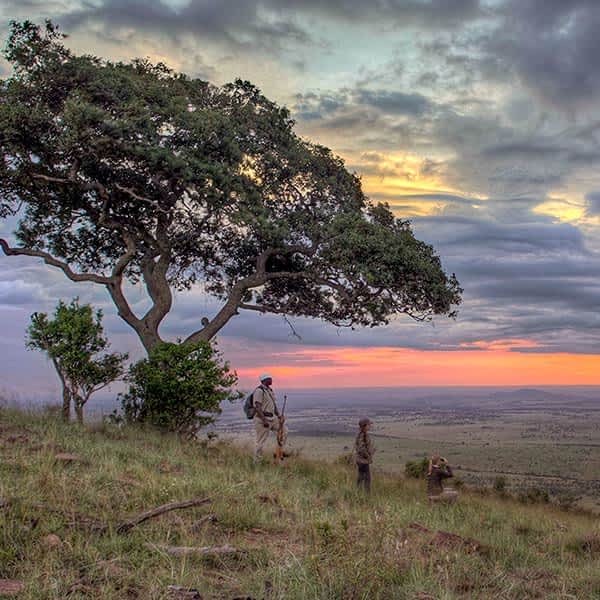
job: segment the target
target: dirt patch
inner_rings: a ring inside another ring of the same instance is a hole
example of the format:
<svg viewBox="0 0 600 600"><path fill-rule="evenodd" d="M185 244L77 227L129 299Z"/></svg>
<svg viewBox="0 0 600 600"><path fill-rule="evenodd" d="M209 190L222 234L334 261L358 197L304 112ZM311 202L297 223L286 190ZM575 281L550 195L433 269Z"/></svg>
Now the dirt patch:
<svg viewBox="0 0 600 600"><path fill-rule="evenodd" d="M174 474L179 475L183 473L183 467L178 464L174 464L165 459L160 463L158 468L160 473L167 474Z"/></svg>
<svg viewBox="0 0 600 600"><path fill-rule="evenodd" d="M296 556L302 555L305 550L305 546L303 542L292 538L287 531L280 532L278 531L270 531L259 528L254 528L244 532L241 536L244 542L244 546L253 549L268 549L274 551L276 555L283 556L290 553Z"/></svg>
<svg viewBox="0 0 600 600"><path fill-rule="evenodd" d="M280 505L280 501L278 495L274 494L269 494L263 493L265 494L259 494L257 497L262 503L267 504L279 506Z"/></svg>
<svg viewBox="0 0 600 600"><path fill-rule="evenodd" d="M30 440L29 436L26 434L14 434L10 435L4 439L4 446L17 445L22 445L29 444Z"/></svg>
<svg viewBox="0 0 600 600"><path fill-rule="evenodd" d="M15 596L21 592L25 587L24 582L16 580L4 579L0 579L0 596L7 596L5 597Z"/></svg>
<svg viewBox="0 0 600 600"><path fill-rule="evenodd" d="M461 550L467 553L476 553L482 555L489 555L490 548L476 539L465 537L455 533L438 530L434 531L418 523L410 523L409 529L425 535L429 537L429 545L439 548Z"/></svg>
<svg viewBox="0 0 600 600"><path fill-rule="evenodd" d="M65 464L78 463L85 463L86 461L79 455L73 453L69 453L63 452L64 453L59 453L54 456L55 461L61 463Z"/></svg>

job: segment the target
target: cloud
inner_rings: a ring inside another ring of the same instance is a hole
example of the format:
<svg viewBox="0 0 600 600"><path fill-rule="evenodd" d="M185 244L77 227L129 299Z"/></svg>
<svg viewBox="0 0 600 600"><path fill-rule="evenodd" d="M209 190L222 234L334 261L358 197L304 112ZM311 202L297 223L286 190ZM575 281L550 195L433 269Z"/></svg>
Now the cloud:
<svg viewBox="0 0 600 600"><path fill-rule="evenodd" d="M311 42L311 36L290 19L281 19L275 14L263 14L260 10L260 2L238 2L234 0L192 0L186 4L175 6L161 0L131 0L124 2L117 0L106 0L96 5L84 4L77 9L65 12L60 19L67 29L100 22L105 28L139 28L175 37L184 34L202 36L210 40L217 40L229 43L235 47L272 47L282 41L288 44L294 41L305 44Z"/></svg>
<svg viewBox="0 0 600 600"><path fill-rule="evenodd" d="M592 191L587 194L585 198L586 200L586 214L589 216L600 216L600 191Z"/></svg>
<svg viewBox="0 0 600 600"><path fill-rule="evenodd" d="M597 57L600 51L600 39L597 34L600 23L600 5L593 0L573 0L566 2L562 0L508 0L499 7L500 23L491 36L482 42L482 47L488 60L496 62L508 73L514 73L543 103L572 111L595 102L600 91L600 73L597 68Z"/></svg>
<svg viewBox="0 0 600 600"><path fill-rule="evenodd" d="M455 27L484 16L479 0L374 0L368 4L358 0L332 0L325 2L314 0L247 0L243 2L236 0L191 0L175 5L164 0L129 0L125 2L114 0L104 0L94 4L82 2L77 5L55 3L55 14L61 14L73 25L88 20L101 20L106 23L143 26L149 29L162 27L176 31L230 35L232 31L263 32L268 35L287 35L303 37L304 33L296 26L291 24L292 18L317 16L339 22L364 22L407 27L413 26L430 27ZM6 11L19 7L32 11L48 4L37 0L17 1L13 0L6 3Z"/></svg>
<svg viewBox="0 0 600 600"><path fill-rule="evenodd" d="M417 117L422 115L433 108L433 103L423 95L416 93L405 93L401 91L384 89L366 89L358 87L352 89L344 88L336 91L316 93L297 94L294 110L298 118L309 121L331 118L325 125L330 128L344 128L362 122L370 109L386 115L396 116ZM372 113L370 119L377 118Z"/></svg>
<svg viewBox="0 0 600 600"><path fill-rule="evenodd" d="M397 91L360 89L356 91L359 101L363 104L377 108L388 114L399 115L419 116L423 114L431 108L431 101L421 94L413 93L405 93Z"/></svg>
<svg viewBox="0 0 600 600"><path fill-rule="evenodd" d="M18 279L10 281L0 281L0 305L11 306L35 305L35 304L45 300L46 298L43 288L39 284Z"/></svg>

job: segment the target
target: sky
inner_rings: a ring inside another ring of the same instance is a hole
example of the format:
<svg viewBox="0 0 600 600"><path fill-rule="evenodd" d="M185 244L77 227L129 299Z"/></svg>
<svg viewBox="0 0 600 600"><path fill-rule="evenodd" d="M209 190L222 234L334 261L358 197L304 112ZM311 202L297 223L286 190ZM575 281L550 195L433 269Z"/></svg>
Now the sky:
<svg viewBox="0 0 600 600"><path fill-rule="evenodd" d="M271 371L280 387L600 384L600 62L600 4L595 0L217 0L0 0L0 35L5 39L10 19L55 20L69 36L67 43L74 51L121 61L144 56L219 85L240 76L257 84L267 96L291 108L299 135L333 148L362 179L364 189L373 201L387 201L397 215L411 220L416 236L435 245L448 272L455 272L465 291L457 320L437 318L430 324L399 317L386 327L351 331L307 319L293 319L299 340L280 317L244 314L232 320L217 338L221 350L247 386L261 371ZM0 257L1 389L39 396L56 391L55 376L43 356L24 350L24 334L31 312L52 309L58 298L78 296L105 309L105 326L115 349L129 351L134 358L142 355L137 339L118 318L103 289L69 282L34 259ZM198 287L176 296L175 306L160 332L169 340L190 332L202 315L215 313L218 305ZM0 76L9 76L9 65L0 61ZM143 304L141 287L129 290ZM11 223L3 223L0 232L9 235Z"/></svg>

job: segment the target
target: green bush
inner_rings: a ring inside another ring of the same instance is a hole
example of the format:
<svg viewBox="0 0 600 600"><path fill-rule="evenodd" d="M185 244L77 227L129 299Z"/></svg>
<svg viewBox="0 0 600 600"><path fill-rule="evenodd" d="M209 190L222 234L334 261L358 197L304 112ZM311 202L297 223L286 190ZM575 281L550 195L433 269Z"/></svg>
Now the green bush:
<svg viewBox="0 0 600 600"><path fill-rule="evenodd" d="M346 466L353 466L355 463L355 458L353 452L348 452L335 457L334 464Z"/></svg>
<svg viewBox="0 0 600 600"><path fill-rule="evenodd" d="M547 503L550 501L550 497L548 491L537 487L532 487L520 492L518 496L518 500L525 504L534 504Z"/></svg>
<svg viewBox="0 0 600 600"><path fill-rule="evenodd" d="M494 481L493 487L494 487L495 492L502 495L506 493L507 488L507 484L506 479L504 476L497 476Z"/></svg>
<svg viewBox="0 0 600 600"><path fill-rule="evenodd" d="M581 500L581 496L576 494L572 492L564 492L557 497L557 504L565 510L570 510L574 508L579 500Z"/></svg>
<svg viewBox="0 0 600 600"><path fill-rule="evenodd" d="M123 415L126 421L149 424L159 428L191 436L195 435L200 428L214 421L214 415L221 412L220 406L223 401L236 399L241 396L232 389L238 380L236 374L229 369L228 363L222 361L221 356L209 342L191 345L164 343L159 345L151 351L148 358L140 361L131 367L128 374L129 390L120 396Z"/></svg>
<svg viewBox="0 0 600 600"><path fill-rule="evenodd" d="M421 479L426 477L429 469L429 458L424 458L419 461L409 461L405 463L405 476L411 478Z"/></svg>

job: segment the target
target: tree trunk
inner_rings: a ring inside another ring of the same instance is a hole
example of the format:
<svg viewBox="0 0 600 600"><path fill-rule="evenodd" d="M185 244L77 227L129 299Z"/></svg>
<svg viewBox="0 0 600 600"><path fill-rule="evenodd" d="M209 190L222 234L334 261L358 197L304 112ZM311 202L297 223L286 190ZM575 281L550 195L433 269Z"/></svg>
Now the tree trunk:
<svg viewBox="0 0 600 600"><path fill-rule="evenodd" d="M54 367L61 382L62 388L62 397L63 401L62 406L62 417L63 421L68 422L70 421L71 411L71 394L69 390L64 376L61 370L58 362L55 358L51 358Z"/></svg>
<svg viewBox="0 0 600 600"><path fill-rule="evenodd" d="M63 383L62 397L63 395L62 414L63 421L68 422L70 421L71 413L71 398L70 393L66 386Z"/></svg>
<svg viewBox="0 0 600 600"><path fill-rule="evenodd" d="M74 401L74 406L77 420L79 424L83 424L83 409L84 403L81 398L76 395L75 394Z"/></svg>
<svg viewBox="0 0 600 600"><path fill-rule="evenodd" d="M156 265L152 260L146 261L143 270L143 279L152 302L150 309L140 318L135 315L122 291L122 278L120 277L110 282L106 287L118 311L118 314L136 333L148 355L153 348L163 341L158 332L160 324L172 307L172 295L166 275L166 271L168 267L168 255L166 254Z"/></svg>

